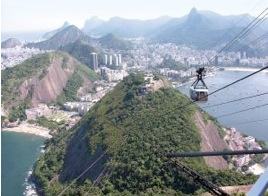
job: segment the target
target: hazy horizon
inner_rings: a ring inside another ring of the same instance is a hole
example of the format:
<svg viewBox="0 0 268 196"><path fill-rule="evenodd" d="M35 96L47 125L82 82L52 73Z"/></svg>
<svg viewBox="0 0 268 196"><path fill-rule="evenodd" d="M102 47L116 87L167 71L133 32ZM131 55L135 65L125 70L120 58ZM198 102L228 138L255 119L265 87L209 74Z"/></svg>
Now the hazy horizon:
<svg viewBox="0 0 268 196"><path fill-rule="evenodd" d="M48 0L44 2L39 2L32 0L18 1L20 0L2 0L2 33L17 32L34 32L51 30L60 27L66 21L81 28L82 28L86 20L94 16L104 20L108 20L113 17L117 17L129 19L133 19L146 20L158 18L164 16L177 17L181 17L188 14L193 7L200 11L211 11L223 15L234 15L249 14L256 17L268 4L268 0L236 0L235 2L231 0L219 1L215 2L214 0L169 0L168 2L163 0L149 0L145 2L141 0L132 1L116 0L112 2L107 0L93 1L76 0L76 1L60 0L56 1ZM57 10L52 12L51 9Z"/></svg>

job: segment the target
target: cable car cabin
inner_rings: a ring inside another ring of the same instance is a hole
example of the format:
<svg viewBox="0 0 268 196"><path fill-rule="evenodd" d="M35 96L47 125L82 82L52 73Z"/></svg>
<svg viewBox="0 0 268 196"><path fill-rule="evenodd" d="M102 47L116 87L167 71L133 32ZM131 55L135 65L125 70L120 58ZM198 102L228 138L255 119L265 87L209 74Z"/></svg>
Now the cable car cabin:
<svg viewBox="0 0 268 196"><path fill-rule="evenodd" d="M190 96L192 100L197 101L207 101L208 99L208 89L202 88L195 88L191 86L190 89Z"/></svg>
<svg viewBox="0 0 268 196"><path fill-rule="evenodd" d="M208 99L208 89L203 79L203 76L205 76L205 70L203 66L202 68L200 68L196 71L197 73L197 78L191 86L190 89L190 98L195 101L207 101Z"/></svg>

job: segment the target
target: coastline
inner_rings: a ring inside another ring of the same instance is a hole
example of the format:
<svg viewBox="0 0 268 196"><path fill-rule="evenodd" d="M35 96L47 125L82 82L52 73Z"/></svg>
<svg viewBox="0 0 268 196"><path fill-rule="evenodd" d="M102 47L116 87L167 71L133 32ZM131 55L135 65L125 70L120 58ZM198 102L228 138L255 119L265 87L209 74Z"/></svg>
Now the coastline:
<svg viewBox="0 0 268 196"><path fill-rule="evenodd" d="M247 72L254 72L259 70L260 68L243 67L221 67L225 70L223 71L232 71ZM261 72L268 73L268 70L264 70Z"/></svg>
<svg viewBox="0 0 268 196"><path fill-rule="evenodd" d="M42 127L34 125L29 124L29 123L24 122L19 125L20 126L9 128L2 128L2 131L7 131L20 133L24 133L31 134L46 138L50 138L52 137L49 133L49 129Z"/></svg>

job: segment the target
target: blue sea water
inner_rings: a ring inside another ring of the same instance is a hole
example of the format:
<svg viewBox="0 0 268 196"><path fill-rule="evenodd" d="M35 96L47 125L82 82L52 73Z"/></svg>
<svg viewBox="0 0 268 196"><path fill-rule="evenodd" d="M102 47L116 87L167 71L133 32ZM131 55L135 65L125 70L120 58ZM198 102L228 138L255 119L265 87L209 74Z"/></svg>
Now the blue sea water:
<svg viewBox="0 0 268 196"><path fill-rule="evenodd" d="M268 103L268 94L258 97L215 107L208 108L204 108L206 106L212 105L236 99L266 92L268 92L268 73L261 72L253 76L210 96L206 103L197 103L202 107L211 115L215 117L230 113L235 112L256 106L266 104ZM248 135L250 135L260 140L268 141L268 120L260 122L250 123L246 123L246 122L264 119L268 119L268 105L266 106L236 114L223 117L217 119L221 124L227 127L235 127L239 131ZM211 92L240 78L249 74L251 72L231 71L218 71L215 76L206 78L205 81L208 87L210 92ZM179 90L188 95L190 83L188 83L178 88Z"/></svg>
<svg viewBox="0 0 268 196"><path fill-rule="evenodd" d="M1 175L2 182L1 186L2 190L1 196L22 196L27 184L26 180L28 173L31 169L35 161L40 153L41 147L44 141L44 138L37 136L28 134L11 132L1 131L2 143L1 153L2 157L2 171Z"/></svg>

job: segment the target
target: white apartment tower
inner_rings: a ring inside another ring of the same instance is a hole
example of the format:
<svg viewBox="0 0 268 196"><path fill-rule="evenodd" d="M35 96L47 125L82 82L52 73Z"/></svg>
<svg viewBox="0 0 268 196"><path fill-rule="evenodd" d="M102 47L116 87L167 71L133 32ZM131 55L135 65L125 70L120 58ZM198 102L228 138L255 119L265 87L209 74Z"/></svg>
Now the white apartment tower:
<svg viewBox="0 0 268 196"><path fill-rule="evenodd" d="M120 54L118 54L118 60L120 66L122 63L122 55Z"/></svg>
<svg viewBox="0 0 268 196"><path fill-rule="evenodd" d="M117 55L115 54L114 53L114 57L115 63L114 61L115 66L118 66L119 64L119 59Z"/></svg>
<svg viewBox="0 0 268 196"><path fill-rule="evenodd" d="M91 53L92 61L91 60L93 68L94 70L98 69L98 60L97 53L93 53L95 52Z"/></svg>
<svg viewBox="0 0 268 196"><path fill-rule="evenodd" d="M104 54L104 65L107 65L108 63L108 55L106 54Z"/></svg>
<svg viewBox="0 0 268 196"><path fill-rule="evenodd" d="M109 57L109 65L112 65L113 64L112 60L113 62L113 58L111 54Z"/></svg>

